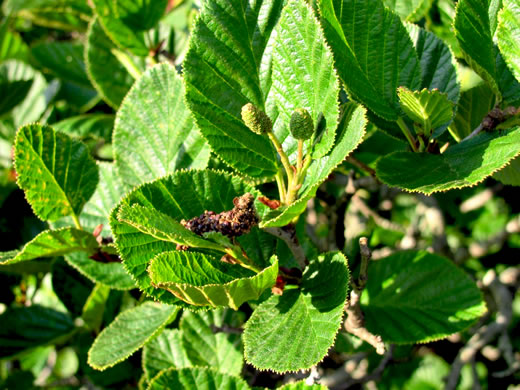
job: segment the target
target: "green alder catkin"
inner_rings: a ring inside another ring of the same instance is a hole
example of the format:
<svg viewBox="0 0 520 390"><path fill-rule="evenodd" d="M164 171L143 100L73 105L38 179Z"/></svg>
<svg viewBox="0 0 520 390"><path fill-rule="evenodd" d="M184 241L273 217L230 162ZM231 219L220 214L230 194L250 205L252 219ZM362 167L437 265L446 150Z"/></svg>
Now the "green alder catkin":
<svg viewBox="0 0 520 390"><path fill-rule="evenodd" d="M314 132L314 127L312 118L309 112L305 109L301 108L297 108L293 113L290 120L290 131L293 137L299 140L307 140L311 138Z"/></svg>
<svg viewBox="0 0 520 390"><path fill-rule="evenodd" d="M259 135L271 132L273 127L271 119L261 110L251 103L248 103L242 107L241 114L243 121L250 130Z"/></svg>

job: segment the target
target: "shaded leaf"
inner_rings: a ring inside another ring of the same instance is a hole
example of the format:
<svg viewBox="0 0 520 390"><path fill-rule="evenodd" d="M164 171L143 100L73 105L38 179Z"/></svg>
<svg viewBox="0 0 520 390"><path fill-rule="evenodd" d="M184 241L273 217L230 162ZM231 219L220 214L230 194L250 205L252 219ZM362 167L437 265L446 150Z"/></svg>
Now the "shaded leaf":
<svg viewBox="0 0 520 390"><path fill-rule="evenodd" d="M340 326L348 290L349 272L346 258L340 252L330 252L320 256L309 264L305 270L301 287L297 289L285 289L282 296L274 295L257 307L246 324L243 337L246 361L259 369L268 369L277 372L295 371L308 369L320 362L333 344Z"/></svg>
<svg viewBox="0 0 520 390"><path fill-rule="evenodd" d="M76 252L65 256L65 260L74 268L79 272L94 282L104 285L116 290L128 290L136 287L135 283L131 276L124 268L122 263L118 262L114 262L106 263L90 259L87 254L80 252Z"/></svg>
<svg viewBox="0 0 520 390"><path fill-rule="evenodd" d="M12 82L32 81L31 87L22 101L13 108L10 116L14 128L18 128L23 125L39 120L46 109L49 102L54 96L57 91L58 84L54 83L48 84L42 74L23 62L15 60L8 60L0 65L0 79L2 83L8 83L8 87Z"/></svg>
<svg viewBox="0 0 520 390"><path fill-rule="evenodd" d="M98 182L98 170L85 145L72 139L63 133L55 132L50 126L35 124L25 126L19 129L15 141L14 160L17 173L17 183L25 192L26 197L36 215L43 220L55 220L61 217L70 215L75 216L79 215L84 205L93 194Z"/></svg>
<svg viewBox="0 0 520 390"><path fill-rule="evenodd" d="M67 264L63 258L60 258L52 263L52 289L69 312L74 318L81 315L82 309L93 288L92 282Z"/></svg>
<svg viewBox="0 0 520 390"><path fill-rule="evenodd" d="M361 302L368 330L381 336L385 342L400 343L414 343L431 341L446 337L467 328L486 312L486 307L480 292L471 278L447 259L424 251L407 251L398 253L371 264L370 269L370 279L363 294Z"/></svg>
<svg viewBox="0 0 520 390"><path fill-rule="evenodd" d="M498 0L462 0L457 3L456 16L454 22L455 33L461 49L467 62L491 87L499 100L504 100L511 103L518 102L520 98L520 85L505 64L497 46L493 40L497 26L497 15L500 4Z"/></svg>
<svg viewBox="0 0 520 390"><path fill-rule="evenodd" d="M114 108L118 107L135 80L114 55L112 52L116 47L105 33L97 19L93 19L90 24L87 34L87 40L85 48L85 61L87 68L87 74L93 85L105 101Z"/></svg>
<svg viewBox="0 0 520 390"><path fill-rule="evenodd" d="M148 56L149 50L146 45L143 31L152 28L158 21L165 11L169 0L93 0L96 13L106 33L110 38L114 42L123 49L128 49L136 55L144 57Z"/></svg>
<svg viewBox="0 0 520 390"><path fill-rule="evenodd" d="M381 0L343 0L339 1L323 0L320 3L320 13L326 37L334 54L337 71L349 94L356 100L384 119L392 121L396 120L400 114L397 95L397 87L403 86L415 91L421 84L421 71L419 61L410 37L398 16L385 7Z"/></svg>
<svg viewBox="0 0 520 390"><path fill-rule="evenodd" d="M279 17L284 1L280 0L269 1L261 0L245 7L243 0L210 0L204 2L202 10L193 30L188 52L184 61L184 76L186 83L186 99L189 107L202 134L208 141L213 151L225 162L238 171L253 178L270 178L277 173L276 155L272 146L266 137L251 132L243 123L241 117L241 107L249 102L265 111L265 100L271 83L270 60L270 52L266 48L269 39Z"/></svg>
<svg viewBox="0 0 520 390"><path fill-rule="evenodd" d="M129 186L134 186L170 174L176 169L189 168L206 168L210 154L210 149L195 126L191 115L184 102L184 87L181 79L174 67L166 63L155 66L146 71L134 85L124 100L117 114L114 132L114 152L116 165L119 174Z"/></svg>
<svg viewBox="0 0 520 390"><path fill-rule="evenodd" d="M433 33L422 28L414 24L407 23L405 26L414 45L420 63L422 79L421 88L425 88L431 90L438 89L439 91L447 94L449 100L454 103L458 103L460 91L460 84L458 78L455 59L448 45Z"/></svg>
<svg viewBox="0 0 520 390"><path fill-rule="evenodd" d="M98 335L89 351L88 358L88 364L98 370L103 370L112 366L124 360L139 349L157 333L165 327L169 322L175 318L179 309L178 307L152 302L145 302L139 306L125 311L118 315L114 321Z"/></svg>
<svg viewBox="0 0 520 390"><path fill-rule="evenodd" d="M493 175L493 178L507 185L520 186L520 158L517 157L511 161L511 163Z"/></svg>
<svg viewBox="0 0 520 390"><path fill-rule="evenodd" d="M481 124L484 117L493 109L495 102L495 96L489 86L484 83L482 83L461 93L461 97L457 106L457 112L452 122L449 127L450 132L457 142L459 142L466 137Z"/></svg>
<svg viewBox="0 0 520 390"><path fill-rule="evenodd" d="M238 265L225 263L215 258L209 257L199 253L176 252L164 252L156 256L151 262L148 271L153 286L168 290L176 297L192 305L217 307L228 306L237 311L241 304L249 300L257 300L264 290L274 285L278 272L278 261L276 256L271 265L256 274Z"/></svg>
<svg viewBox="0 0 520 390"><path fill-rule="evenodd" d="M73 331L74 327L72 319L66 314L52 309L37 305L19 308L8 308L5 312L0 315L0 343L2 346L0 353L1 358L12 356L27 349L58 342L59 339L66 337Z"/></svg>
<svg viewBox="0 0 520 390"><path fill-rule="evenodd" d="M114 124L114 116L109 114L87 114L85 115L73 116L55 123L52 125L54 129L82 139L87 138L91 138L103 140L108 143L112 143L112 131Z"/></svg>
<svg viewBox="0 0 520 390"><path fill-rule="evenodd" d="M34 24L54 29L75 30L83 30L85 26L85 22L91 15L91 9L86 1L79 0L26 0L22 1L16 0L5 0L2 8L4 15L18 16L24 19L30 20Z"/></svg>
<svg viewBox="0 0 520 390"><path fill-rule="evenodd" d="M403 19L403 20L416 21L420 20L429 10L431 6L432 0L384 0L384 4L391 9Z"/></svg>
<svg viewBox="0 0 520 390"><path fill-rule="evenodd" d="M161 371L150 383L148 389L153 390L184 389L203 390L222 389L245 390L251 389L244 380L240 378L226 374L218 372L210 368L194 367L195 368L171 369Z"/></svg>
<svg viewBox="0 0 520 390"><path fill-rule="evenodd" d="M82 310L81 316L88 328L94 332L98 333L102 324L103 316L108 298L110 293L110 287L100 284L96 284L92 290L85 303Z"/></svg>
<svg viewBox="0 0 520 390"><path fill-rule="evenodd" d="M421 192L426 194L474 185L480 182L503 167L520 153L519 145L520 139L520 128L510 130L489 132L482 133L465 141L450 147L442 154L438 155L426 153L396 152L383 157L378 161L376 170L378 178L388 185L400 187L413 192Z"/></svg>
<svg viewBox="0 0 520 390"><path fill-rule="evenodd" d="M83 86L90 87L91 85L86 73L83 57L83 45L70 42L45 42L36 45L31 48L31 53L37 62L44 68L50 70L53 74L61 79L71 81Z"/></svg>

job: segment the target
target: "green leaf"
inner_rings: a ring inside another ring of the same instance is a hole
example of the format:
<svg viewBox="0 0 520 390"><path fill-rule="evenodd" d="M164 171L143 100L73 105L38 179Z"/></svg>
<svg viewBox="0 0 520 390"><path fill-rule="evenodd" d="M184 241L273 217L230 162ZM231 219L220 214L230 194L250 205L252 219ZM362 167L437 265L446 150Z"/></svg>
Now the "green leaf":
<svg viewBox="0 0 520 390"><path fill-rule="evenodd" d="M402 20L419 21L429 10L431 6L432 0L384 0L384 4L400 16Z"/></svg>
<svg viewBox="0 0 520 390"><path fill-rule="evenodd" d="M93 253L98 248L98 244L92 234L85 231L72 228L64 228L56 230L47 230L42 232L29 242L19 251L15 251L11 252L13 256L10 258L7 256L2 256L0 265L6 265L36 259L42 257L50 257L61 256L72 252L81 251L89 253Z"/></svg>
<svg viewBox="0 0 520 390"><path fill-rule="evenodd" d="M91 85L86 73L83 57L83 45L71 42L44 42L32 47L30 52L34 58L43 68L50 70L53 74L61 79L70 81L90 88Z"/></svg>
<svg viewBox="0 0 520 390"><path fill-rule="evenodd" d="M18 175L17 180L18 184L23 190L36 215L43 220L55 220L61 217L70 215L75 216L79 215L84 205L95 191L98 181L98 172L97 167L85 145L72 139L63 133L55 132L50 126L34 124L21 127L16 136L14 150L14 159L16 170Z"/></svg>
<svg viewBox="0 0 520 390"><path fill-rule="evenodd" d="M85 323L88 328L94 332L98 333L102 324L103 316L108 298L110 293L110 288L107 286L101 284L97 284L92 290L83 307L81 316Z"/></svg>
<svg viewBox="0 0 520 390"><path fill-rule="evenodd" d="M301 287L297 289L285 289L282 296L274 295L257 307L246 324L243 337L246 361L259 369L267 369L279 372L306 370L320 362L333 344L341 323L344 306L347 297L349 278L349 272L346 258L339 252L330 252L320 256L309 264L305 270Z"/></svg>
<svg viewBox="0 0 520 390"><path fill-rule="evenodd" d="M27 61L29 56L29 49L27 45L17 33L9 30L9 26L10 18L6 17L0 22L0 61L3 62L10 59L17 59L23 61Z"/></svg>
<svg viewBox="0 0 520 390"><path fill-rule="evenodd" d="M240 376L243 365L243 356L241 346L241 335L237 334L221 332L215 332L213 327L221 327L225 325L236 327L240 326L242 322L239 313L224 309L195 313L187 311L184 312L179 326L182 334L183 347L188 357L191 362L191 366L210 367L222 373L238 376Z"/></svg>
<svg viewBox="0 0 520 390"><path fill-rule="evenodd" d="M239 265L225 263L216 258L209 257L199 253L176 252L164 252L156 256L151 262L148 271L152 285L167 290L176 297L192 305L218 307L228 306L237 311L241 304L249 300L257 300L266 288L272 287L275 283L278 272L278 259L274 258L272 265L255 274Z"/></svg>
<svg viewBox="0 0 520 390"><path fill-rule="evenodd" d="M81 315L82 309L93 288L92 282L67 264L63 258L59 258L52 262L51 273L52 285L52 289L61 302L65 306L67 310L74 318Z"/></svg>
<svg viewBox="0 0 520 390"><path fill-rule="evenodd" d="M102 140L108 143L112 143L112 130L114 126L114 116L109 114L88 114L84 115L73 116L55 123L52 125L54 129L82 139L90 138Z"/></svg>
<svg viewBox="0 0 520 390"><path fill-rule="evenodd" d="M114 152L116 165L119 174L128 185L134 186L167 175L178 169L187 168L202 169L206 167L210 156L210 149L195 126L191 115L184 102L184 87L181 79L174 67L167 63L163 63L155 66L146 71L134 85L124 100L117 114L114 132Z"/></svg>
<svg viewBox="0 0 520 390"><path fill-rule="evenodd" d="M460 85L457 74L456 61L448 45L433 33L422 28L414 24L408 23L405 26L409 34L415 48L420 63L422 76L421 89L424 88L431 90L437 89L441 92L446 93L450 101L456 104L458 102L460 94Z"/></svg>
<svg viewBox="0 0 520 390"><path fill-rule="evenodd" d="M93 0L96 13L106 33L120 48L129 50L137 56L145 57L149 55L149 50L146 45L143 31L152 28L159 20L164 13L169 0Z"/></svg>
<svg viewBox="0 0 520 390"><path fill-rule="evenodd" d="M210 0L204 2L202 10L193 30L188 52L184 61L184 76L186 83L186 100L199 128L215 153L225 162L238 171L253 178L270 178L277 173L276 155L272 146L266 137L253 133L246 127L241 118L241 107L250 102L265 111L265 100L271 84L270 57L270 50L266 50L267 44L281 12L284 0L260 0L251 5L247 5L241 0Z"/></svg>
<svg viewBox="0 0 520 390"><path fill-rule="evenodd" d="M210 368L194 367L193 368L171 369L161 371L149 384L148 390L192 389L197 390L229 389L236 390L249 390L250 388L245 381L241 378L218 372Z"/></svg>
<svg viewBox="0 0 520 390"><path fill-rule="evenodd" d="M12 110L11 115L14 127L17 128L28 123L39 120L46 109L49 102L56 94L57 86L56 84L49 85L41 73L36 71L28 65L20 61L10 60L0 64L0 79L2 83L12 83L18 81L32 81L31 87L25 96L24 100Z"/></svg>
<svg viewBox="0 0 520 390"><path fill-rule="evenodd" d="M426 194L474 185L480 182L504 166L520 153L519 145L520 141L520 127L515 129L482 133L465 141L450 147L443 154L437 155L426 153L396 152L383 157L378 161L376 170L378 178L387 185L400 187L412 192L421 192Z"/></svg>
<svg viewBox="0 0 520 390"><path fill-rule="evenodd" d="M317 158L322 157L330 150L333 144L339 117L338 97L339 93L339 81L334 68L332 53L326 44L323 33L312 9L303 1L291 0L284 8L273 34L272 51L272 84L266 103L268 115L274 120L276 117L273 130L294 164L296 160L297 140L290 134L289 125L293 111L298 108L304 108L308 110L315 124L322 113L325 121L325 127L323 135L313 150L313 157Z"/></svg>
<svg viewBox="0 0 520 390"><path fill-rule="evenodd" d="M424 251L403 251L371 264L369 272L370 276L361 301L367 329L381 336L385 342L396 343L420 343L440 339L467 328L486 312L486 305L478 288L469 276L447 259Z"/></svg>
<svg viewBox="0 0 520 390"><path fill-rule="evenodd" d="M79 272L94 282L111 288L117 290L128 290L136 288L135 282L124 268L122 263L114 262L105 263L93 260L88 257L88 255L82 252L76 252L65 256L65 260L74 268Z"/></svg>
<svg viewBox="0 0 520 390"><path fill-rule="evenodd" d="M140 206L138 203L131 206L124 204L119 209L117 217L118 221L133 227L142 233L153 237L158 240L191 247L218 250L222 248L219 244L204 239L187 229L177 221L169 216L158 211L152 208Z"/></svg>
<svg viewBox="0 0 520 390"><path fill-rule="evenodd" d="M178 312L179 307L152 302L146 302L136 307L129 309L119 314L113 322L101 332L94 342L88 353L88 364L99 371L111 367L127 358L150 340L170 322L174 319Z"/></svg>
<svg viewBox="0 0 520 390"><path fill-rule="evenodd" d="M431 91L427 89L420 91L412 91L403 87L398 87L398 93L401 107L404 112L414 123L417 133L423 134L430 136L434 130L449 123L452 119L454 112L455 104L448 100L447 95L435 90Z"/></svg>
<svg viewBox="0 0 520 390"><path fill-rule="evenodd" d="M410 37L398 16L385 7L381 0L321 0L320 5L320 12L326 37L334 54L337 71L349 94L357 101L362 103L380 117L392 121L396 120L400 114L396 87L403 86L413 90L419 89L421 84L421 70L419 61Z"/></svg>
<svg viewBox="0 0 520 390"><path fill-rule="evenodd" d="M87 74L93 85L99 93L102 98L111 106L116 109L120 104L133 83L134 79L119 61L113 53L115 46L106 34L97 19L93 19L90 24L87 35L87 42L85 48L85 61L87 68Z"/></svg>
<svg viewBox="0 0 520 390"><path fill-rule="evenodd" d="M493 40L497 27L497 14L501 2L497 0L462 0L457 3L456 16L454 22L455 33L461 49L467 62L491 87L499 100L504 100L510 103L520 102L520 85L506 66L497 46Z"/></svg>
<svg viewBox="0 0 520 390"><path fill-rule="evenodd" d="M507 185L520 186L520 158L517 157L511 161L511 163L493 175L493 178Z"/></svg>
<svg viewBox="0 0 520 390"><path fill-rule="evenodd" d="M149 213L147 219L153 214L159 217L171 234L172 221L188 220L203 213L207 210L211 210L217 213L233 208L233 199L248 192L252 194L257 198L261 194L256 190L247 184L240 178L223 173L209 170L201 171L193 170L191 171L176 171L171 175L143 185L128 194L114 210L111 217L110 223L116 242L116 246L128 271L135 279L139 287L148 294L162 301L180 303L167 291L153 288L147 272L149 262L160 253L174 251L177 245L142 232L128 224L119 222L116 217L122 205L130 209L137 204L135 211L145 211ZM254 227L252 234L265 246L266 256L268 260L274 252L275 240L266 233L262 232L256 232ZM267 211L267 207L256 199L255 204L258 215L263 216ZM197 237L207 245L213 245L215 249L218 245L202 238ZM257 264L263 267L268 266L267 262ZM238 238L240 242L249 235ZM155 210L157 213L150 213L149 210ZM256 262L258 256L253 258Z"/></svg>
<svg viewBox="0 0 520 390"><path fill-rule="evenodd" d="M2 81L0 84L0 88L4 93L0 102L0 117L6 114L23 101L27 95L33 84L33 80L20 80L9 82Z"/></svg>
<svg viewBox="0 0 520 390"><path fill-rule="evenodd" d="M90 200L86 203L80 216L80 222L83 229L88 231L93 232L99 224L103 224L103 229L101 233L102 237L111 237L111 233L109 223L109 216L110 212L123 196L125 192L126 188L118 175L116 175L114 164L105 162L97 162L100 180L96 189ZM68 226L73 226L73 222L71 218L67 217L52 223L53 228Z"/></svg>
<svg viewBox="0 0 520 390"><path fill-rule="evenodd" d="M76 30L83 30L85 26L85 20L88 20L91 15L91 11L87 2L80 0L26 0L22 1L16 0L5 0L2 9L5 15L17 16L30 21L37 25L55 29Z"/></svg>
<svg viewBox="0 0 520 390"><path fill-rule="evenodd" d="M29 307L15 308L8 308L4 313L0 315L0 344L2 347L0 350L0 358L10 357L27 349L55 343L60 339L68 336L74 329L74 325L72 320L67 314L52 309L37 305L33 305Z"/></svg>
<svg viewBox="0 0 520 390"><path fill-rule="evenodd" d="M461 93L461 97L457 106L457 112L452 122L449 127L450 132L457 142L459 142L470 134L480 125L483 119L493 108L495 104L495 96L489 86L484 83L480 84Z"/></svg>
<svg viewBox="0 0 520 390"><path fill-rule="evenodd" d="M338 131L334 145L329 154L319 159L313 161L310 166L298 195L298 200L289 206L283 206L273 210L263 218L260 223L260 228L285 226L305 211L308 200L315 196L316 192L319 187L333 171L336 167L340 165L344 160L358 145L362 141L367 123L366 112L364 108L353 103L350 103L342 107L343 111L343 115L338 127Z"/></svg>
<svg viewBox="0 0 520 390"><path fill-rule="evenodd" d="M503 0L503 9L500 11L498 16L499 22L497 29L497 37L498 45L506 63L519 82L520 80L520 2L517 0Z"/></svg>
<svg viewBox="0 0 520 390"><path fill-rule="evenodd" d="M143 368L148 382L161 371L172 367L179 368L183 368L193 366L183 346L183 334L181 330L177 329L165 329L160 335L149 342L144 346L142 359L143 363Z"/></svg>

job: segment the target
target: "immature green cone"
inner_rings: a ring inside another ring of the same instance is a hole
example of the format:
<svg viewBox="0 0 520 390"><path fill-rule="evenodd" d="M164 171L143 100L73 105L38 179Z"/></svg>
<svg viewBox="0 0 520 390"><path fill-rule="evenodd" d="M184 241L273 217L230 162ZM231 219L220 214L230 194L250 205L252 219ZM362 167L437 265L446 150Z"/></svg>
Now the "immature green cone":
<svg viewBox="0 0 520 390"><path fill-rule="evenodd" d="M314 132L314 127L312 118L307 110L302 108L297 108L293 113L290 120L290 131L293 137L299 140L305 140L310 139Z"/></svg>
<svg viewBox="0 0 520 390"><path fill-rule="evenodd" d="M269 117L261 110L251 103L248 103L242 107L241 114L243 120L247 127L252 131L257 134L264 134L272 130L272 123Z"/></svg>

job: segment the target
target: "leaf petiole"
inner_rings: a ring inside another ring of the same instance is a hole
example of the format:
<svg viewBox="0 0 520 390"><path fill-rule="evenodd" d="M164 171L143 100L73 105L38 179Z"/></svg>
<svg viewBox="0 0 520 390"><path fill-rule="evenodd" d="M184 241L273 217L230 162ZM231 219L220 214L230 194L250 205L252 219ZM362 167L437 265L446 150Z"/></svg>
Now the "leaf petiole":
<svg viewBox="0 0 520 390"><path fill-rule="evenodd" d="M414 138L410 131L410 130L404 121L402 117L399 117L396 122L404 134L411 146L413 151L415 152L419 152Z"/></svg>

